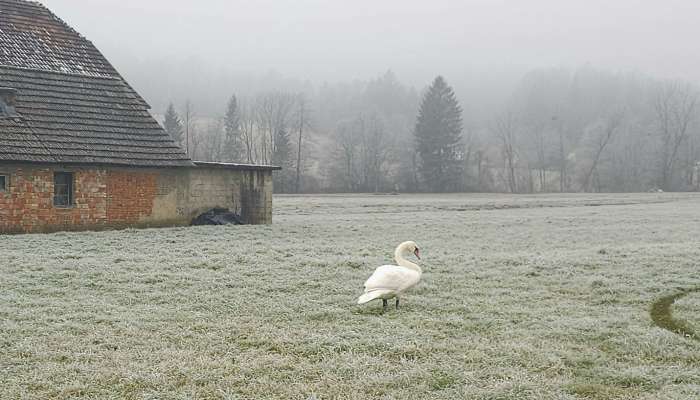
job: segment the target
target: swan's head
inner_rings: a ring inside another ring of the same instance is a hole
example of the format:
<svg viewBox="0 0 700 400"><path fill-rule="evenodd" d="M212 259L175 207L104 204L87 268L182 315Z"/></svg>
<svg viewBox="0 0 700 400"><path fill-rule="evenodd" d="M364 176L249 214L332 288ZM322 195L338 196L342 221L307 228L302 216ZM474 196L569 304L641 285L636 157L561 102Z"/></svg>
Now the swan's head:
<svg viewBox="0 0 700 400"><path fill-rule="evenodd" d="M412 254L416 256L420 261L420 250L418 246L415 242L411 241L407 241L402 243L397 247L396 252L397 255L408 255Z"/></svg>

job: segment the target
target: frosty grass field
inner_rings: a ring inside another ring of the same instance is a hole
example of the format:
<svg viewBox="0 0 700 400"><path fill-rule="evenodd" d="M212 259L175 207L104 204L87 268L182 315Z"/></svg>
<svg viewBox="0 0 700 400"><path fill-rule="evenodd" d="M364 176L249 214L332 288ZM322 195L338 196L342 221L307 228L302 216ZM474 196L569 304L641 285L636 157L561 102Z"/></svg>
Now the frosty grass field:
<svg viewBox="0 0 700 400"><path fill-rule="evenodd" d="M700 341L655 327L649 312L657 299L700 287L700 196L689 194L638 194L634 195L567 195L557 196L441 195L276 197L274 226L205 227L0 237L0 398L7 399L546 399L700 399ZM363 282L376 266L389 262L395 245L410 238L421 245L423 281L404 298L402 310L380 315L381 301L356 306ZM673 317L687 328L700 330L700 291L680 298L671 307Z"/></svg>

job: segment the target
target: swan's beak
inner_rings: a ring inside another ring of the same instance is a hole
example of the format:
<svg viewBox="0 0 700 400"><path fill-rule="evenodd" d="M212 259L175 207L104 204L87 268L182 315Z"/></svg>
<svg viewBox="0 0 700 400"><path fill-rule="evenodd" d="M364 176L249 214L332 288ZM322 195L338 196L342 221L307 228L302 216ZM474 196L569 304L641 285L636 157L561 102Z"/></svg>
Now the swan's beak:
<svg viewBox="0 0 700 400"><path fill-rule="evenodd" d="M416 248L414 252L414 254L417 258L419 260L421 259L420 256L419 248Z"/></svg>

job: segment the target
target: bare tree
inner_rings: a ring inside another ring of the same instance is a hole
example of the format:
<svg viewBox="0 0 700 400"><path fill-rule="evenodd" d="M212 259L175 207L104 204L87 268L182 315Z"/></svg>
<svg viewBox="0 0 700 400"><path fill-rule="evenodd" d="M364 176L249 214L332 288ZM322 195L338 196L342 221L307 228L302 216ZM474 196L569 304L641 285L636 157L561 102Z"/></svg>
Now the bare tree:
<svg viewBox="0 0 700 400"><path fill-rule="evenodd" d="M280 139L282 134L288 134L292 125L292 113L296 99L294 95L282 92L269 92L258 95L255 104L255 110L257 127L259 132L259 142L261 146L261 158L264 163L279 162L283 160L272 160L275 154L280 155L276 148ZM284 154L286 162L288 154Z"/></svg>
<svg viewBox="0 0 700 400"><path fill-rule="evenodd" d="M549 146L546 126L541 123L536 123L530 126L533 132L536 158L537 178L539 188L538 191L547 191L547 168L549 163L548 150Z"/></svg>
<svg viewBox="0 0 700 400"><path fill-rule="evenodd" d="M337 153L342 166L342 178L345 190L352 191L356 191L358 186L357 183L357 175L356 168L357 158L356 153L357 149L354 131L354 121L341 121L336 128L335 140L337 148Z"/></svg>
<svg viewBox="0 0 700 400"><path fill-rule="evenodd" d="M239 106L241 118L240 122L241 136L245 149L245 159L250 164L256 162L257 158L255 157L256 149L255 129L256 129L255 121L256 121L254 109L250 103L241 103Z"/></svg>
<svg viewBox="0 0 700 400"><path fill-rule="evenodd" d="M384 168L390 152L390 142L382 121L376 114L374 114L366 119L362 116L358 117L358 123L360 124L359 137L361 146L363 178L363 189L370 191L379 192L382 177L384 176Z"/></svg>
<svg viewBox="0 0 700 400"><path fill-rule="evenodd" d="M295 192L300 194L301 190L302 160L302 157L304 141L304 133L307 128L310 128L309 110L306 98L303 94L299 94L297 98L297 129L298 135L297 140L295 178Z"/></svg>
<svg viewBox="0 0 700 400"><path fill-rule="evenodd" d="M484 169L485 171L484 164L485 166L484 151L482 150L478 150L476 153L477 180L477 187L479 191L484 191Z"/></svg>
<svg viewBox="0 0 700 400"><path fill-rule="evenodd" d="M661 141L659 162L660 163L659 186L666 191L672 189L674 171L681 146L687 140L689 126L695 117L698 98L698 91L689 85L676 82L666 82L658 89L654 101L654 109Z"/></svg>
<svg viewBox="0 0 700 400"><path fill-rule="evenodd" d="M698 138L697 134L689 134L688 138L688 142L685 147L683 165L685 188L693 190L698 190L698 186L700 183L700 179L698 179L698 171L700 167L700 149L698 145Z"/></svg>
<svg viewBox="0 0 700 400"><path fill-rule="evenodd" d="M226 111L223 117L223 128L225 132L225 140L223 143L225 153L227 161L240 161L244 153L244 146L241 133L241 114L240 105L237 98L234 93L230 98L226 106Z"/></svg>
<svg viewBox="0 0 700 400"><path fill-rule="evenodd" d="M560 192L564 192L568 190L567 177L568 172L567 168L568 164L568 155L566 149L566 145L565 128L560 116L554 116L552 119L558 139L558 155Z"/></svg>
<svg viewBox="0 0 700 400"><path fill-rule="evenodd" d="M512 193L516 193L518 190L516 170L517 157L516 144L516 120L513 112L506 112L495 119L492 130L499 141L501 152L503 159L505 175L505 179L508 190Z"/></svg>
<svg viewBox="0 0 700 400"><path fill-rule="evenodd" d="M202 144L203 140L202 136L200 135L196 125L192 125L189 135L190 137L190 157L195 160L200 160L199 153L200 145Z"/></svg>
<svg viewBox="0 0 700 400"><path fill-rule="evenodd" d="M227 150L225 132L223 128L224 123L222 118L216 118L208 122L201 141L202 155L202 159L205 161L213 161L220 162L227 161L230 155L229 155Z"/></svg>
<svg viewBox="0 0 700 400"><path fill-rule="evenodd" d="M272 144L274 137L273 119L274 107L274 100L271 93L260 95L258 95L255 102L255 115L258 134L259 154L258 160L264 164L271 164Z"/></svg>
<svg viewBox="0 0 700 400"><path fill-rule="evenodd" d="M591 178L597 169L601 156L606 148L613 139L623 120L625 114L621 111L610 114L607 118L602 129L602 133L594 139L594 144L593 155L591 164L585 173L582 181L581 188L584 191L590 191Z"/></svg>
<svg viewBox="0 0 700 400"><path fill-rule="evenodd" d="M189 98L185 103L183 117L184 120L185 140L186 145L185 146L187 154L192 158L194 157L196 150L191 151L191 147L190 145L193 134L196 116L195 117L194 108Z"/></svg>
<svg viewBox="0 0 700 400"><path fill-rule="evenodd" d="M464 163L464 178L463 187L473 191L474 187L474 182L473 165L476 151L478 151L479 144L478 140L475 136L473 126L465 126L463 132L464 153L463 157Z"/></svg>

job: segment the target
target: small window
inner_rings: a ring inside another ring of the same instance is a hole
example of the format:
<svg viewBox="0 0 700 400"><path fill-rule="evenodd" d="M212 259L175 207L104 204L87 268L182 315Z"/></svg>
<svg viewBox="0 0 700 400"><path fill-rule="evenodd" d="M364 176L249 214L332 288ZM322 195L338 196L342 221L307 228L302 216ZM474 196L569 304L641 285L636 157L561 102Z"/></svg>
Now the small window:
<svg viewBox="0 0 700 400"><path fill-rule="evenodd" d="M73 204L73 174L68 172L54 172L54 206L59 207L71 207Z"/></svg>
<svg viewBox="0 0 700 400"><path fill-rule="evenodd" d="M17 93L16 89L0 87L0 119L5 118L15 118L20 116L15 109Z"/></svg>
<svg viewBox="0 0 700 400"><path fill-rule="evenodd" d="M9 188L9 179L7 175L0 175L0 192L4 192L8 190Z"/></svg>

